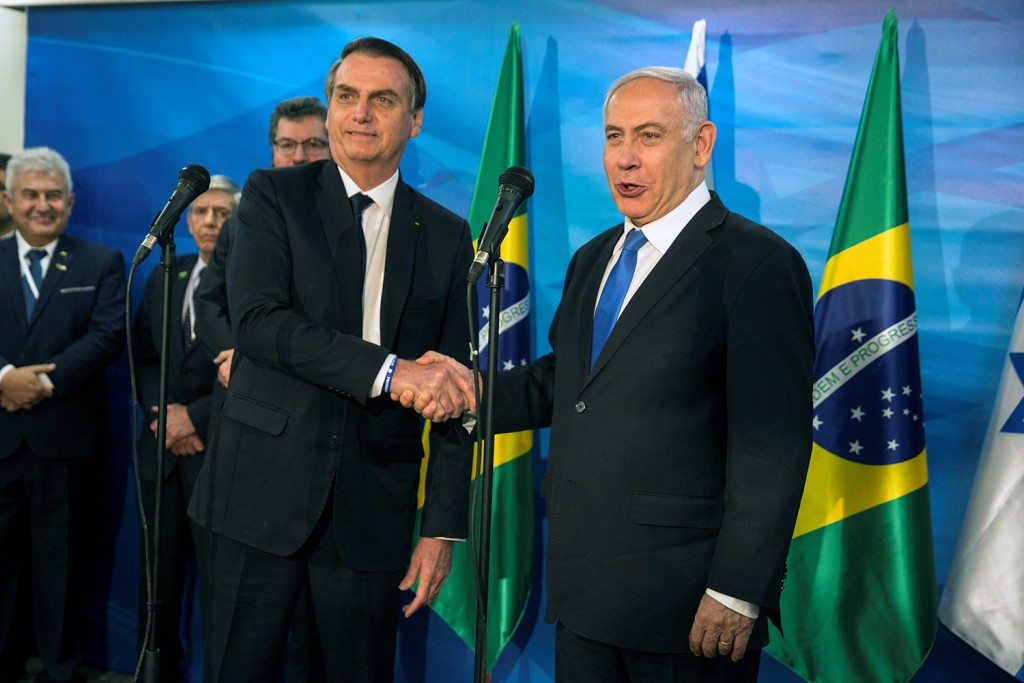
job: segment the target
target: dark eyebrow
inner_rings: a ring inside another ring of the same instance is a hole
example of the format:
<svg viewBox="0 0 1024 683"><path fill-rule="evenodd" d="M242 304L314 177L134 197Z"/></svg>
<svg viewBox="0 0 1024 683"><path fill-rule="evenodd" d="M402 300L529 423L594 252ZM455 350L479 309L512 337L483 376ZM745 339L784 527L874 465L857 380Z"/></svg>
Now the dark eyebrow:
<svg viewBox="0 0 1024 683"><path fill-rule="evenodd" d="M372 91L367 95L371 98L374 98L382 96L388 96L398 101L402 101L401 95L396 91L392 89L384 89L380 90ZM335 86L335 92L344 92L357 94L360 92L355 88L345 84L339 84Z"/></svg>
<svg viewBox="0 0 1024 683"><path fill-rule="evenodd" d="M382 90L374 91L370 93L370 97L389 96L395 99L401 101L401 97L399 93L391 89L384 89Z"/></svg>
<svg viewBox="0 0 1024 683"><path fill-rule="evenodd" d="M650 121L641 124L635 127L634 130L640 132L649 129L655 129L659 131L667 130L665 126L656 122Z"/></svg>

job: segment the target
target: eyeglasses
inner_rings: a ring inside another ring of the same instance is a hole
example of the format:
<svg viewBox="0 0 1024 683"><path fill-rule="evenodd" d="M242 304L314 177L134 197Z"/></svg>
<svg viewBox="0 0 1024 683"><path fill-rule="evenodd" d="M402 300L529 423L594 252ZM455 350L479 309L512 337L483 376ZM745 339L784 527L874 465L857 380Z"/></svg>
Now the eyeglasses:
<svg viewBox="0 0 1024 683"><path fill-rule="evenodd" d="M286 138L282 138L273 141L274 148L283 154L290 156L294 155L300 144L306 155L318 155L323 153L328 148L328 141L320 138L311 138L301 141L301 142Z"/></svg>

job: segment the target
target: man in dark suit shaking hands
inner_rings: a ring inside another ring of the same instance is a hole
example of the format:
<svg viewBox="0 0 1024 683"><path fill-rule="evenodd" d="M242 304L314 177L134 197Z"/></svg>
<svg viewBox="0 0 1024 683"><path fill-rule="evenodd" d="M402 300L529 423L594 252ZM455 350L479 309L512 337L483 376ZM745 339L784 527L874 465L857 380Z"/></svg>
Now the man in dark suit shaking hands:
<svg viewBox="0 0 1024 683"><path fill-rule="evenodd" d="M108 425L105 413L104 368L121 355L124 339L122 308L124 261L119 252L64 234L74 202L70 168L56 151L40 146L13 155L7 167L7 191L2 195L16 226L15 238L0 241L0 562L0 648L10 640L16 598L19 587L18 571L31 571L36 644L45 669L37 681L85 680L74 671L82 656L85 560L89 535L89 496L94 496L100 468L97 458L106 451Z"/></svg>
<svg viewBox="0 0 1024 683"><path fill-rule="evenodd" d="M713 681L756 681L760 650L767 642L766 617L776 613L786 558L810 455L813 334L810 279L800 254L771 231L729 211L703 181L716 136L702 87L680 69L650 68L629 73L611 86L604 108L604 165L611 194L625 221L586 243L572 258L550 336L553 351L532 364L499 374L495 422L499 432L551 424L549 467L544 485L550 528L547 556L548 620L556 620L556 680L562 683Z"/></svg>
<svg viewBox="0 0 1024 683"><path fill-rule="evenodd" d="M329 160L253 172L246 183L237 216L239 231L229 259L228 296L236 337L230 384L211 452L194 491L190 514L214 534L210 563L213 608L208 621L205 681L268 681L274 678L300 587L308 581L325 659L327 681L392 681L400 591L419 582L414 599L401 610L408 616L435 597L450 567L452 539L466 538L470 450L458 421L470 389L450 365L421 366L410 360L435 347L465 359L466 318L463 289L472 251L467 223L405 184L397 171L402 152L420 130L426 92L420 68L400 47L373 37L348 43L327 75ZM410 556L423 451L419 415L391 401L388 394L407 390L430 397L432 425L420 535Z"/></svg>

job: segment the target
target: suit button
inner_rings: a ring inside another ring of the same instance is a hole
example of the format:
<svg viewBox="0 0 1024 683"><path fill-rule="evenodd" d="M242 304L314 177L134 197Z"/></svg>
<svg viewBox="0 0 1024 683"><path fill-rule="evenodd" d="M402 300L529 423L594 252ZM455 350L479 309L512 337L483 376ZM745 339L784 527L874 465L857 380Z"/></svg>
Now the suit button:
<svg viewBox="0 0 1024 683"><path fill-rule="evenodd" d="M334 434L332 440L334 445L339 447L342 443L342 438L340 434Z"/></svg>
<svg viewBox="0 0 1024 683"><path fill-rule="evenodd" d="M581 400L575 404L575 409L577 413L583 413L587 408L585 402Z"/></svg>

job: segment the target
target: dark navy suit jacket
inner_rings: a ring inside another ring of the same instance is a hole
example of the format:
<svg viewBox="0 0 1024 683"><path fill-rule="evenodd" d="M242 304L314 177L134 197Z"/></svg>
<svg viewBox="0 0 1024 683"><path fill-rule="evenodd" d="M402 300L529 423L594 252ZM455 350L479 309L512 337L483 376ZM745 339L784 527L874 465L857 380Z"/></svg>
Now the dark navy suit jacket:
<svg viewBox="0 0 1024 683"><path fill-rule="evenodd" d="M104 450L108 430L104 378L104 368L121 355L124 344L124 258L117 251L64 234L60 237L45 276L31 320L26 319L16 237L0 241L0 367L11 364L17 367L33 364L55 363L57 368L48 374L55 387L54 395L28 410L0 411L0 458L10 457L24 442L36 457L86 457Z"/></svg>
<svg viewBox="0 0 1024 683"><path fill-rule="evenodd" d="M548 471L543 486L549 518L547 619L561 621L572 631L600 642L649 652L686 653L691 624L706 587L762 606L750 643L755 649L767 643L767 617L775 612L811 449L811 377L814 352L811 282L800 254L771 231L727 210L715 194L673 242L622 312L594 366L590 369L592 322L601 279L623 226L612 227L579 249L569 265L560 304L550 331L551 353L532 363L497 375L495 423L499 432L551 424Z"/></svg>
<svg viewBox="0 0 1024 683"><path fill-rule="evenodd" d="M203 346L196 341L186 352L182 328L182 308L189 278L198 260L198 254L190 254L178 258L171 276L167 402L185 405L198 436L206 443L210 412L210 397L217 368ZM149 408L159 403L159 354L162 330L161 311L164 270L158 266L149 275L133 328L133 346L140 403L144 416L139 438L139 474L142 479L152 481L156 479L156 441L148 426L156 416ZM168 450L164 453L163 474L164 478L176 467L186 468L186 481L194 482L202 465L202 454L178 457Z"/></svg>
<svg viewBox="0 0 1024 683"><path fill-rule="evenodd" d="M236 218L239 228L229 256L228 297L237 346L231 379L212 449L193 494L190 515L210 530L280 557L295 553L310 536L333 491L334 536L344 565L359 571L396 571L408 566L423 456L421 418L384 396L369 400L372 385L390 350L408 360L432 348L468 361L465 279L473 252L466 222L399 181L389 231L381 309L381 346L362 340L362 269L357 228L336 164L326 161L253 172L246 184ZM425 474L425 497L420 532L423 536L466 538L471 449L458 420L430 427L430 462Z"/></svg>

